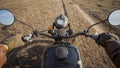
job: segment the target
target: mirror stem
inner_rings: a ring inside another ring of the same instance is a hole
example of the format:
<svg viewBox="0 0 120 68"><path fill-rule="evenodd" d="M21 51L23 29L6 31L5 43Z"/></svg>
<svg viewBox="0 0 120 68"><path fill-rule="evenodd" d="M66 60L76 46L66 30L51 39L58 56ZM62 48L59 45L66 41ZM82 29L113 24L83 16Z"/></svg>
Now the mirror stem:
<svg viewBox="0 0 120 68"><path fill-rule="evenodd" d="M20 23L29 27L34 31L34 28L31 26L15 18L16 21L20 22Z"/></svg>
<svg viewBox="0 0 120 68"><path fill-rule="evenodd" d="M88 32L89 34L89 30L92 29L90 28L98 24L103 23L109 19L105 19L105 20L100 21L88 27L87 33Z"/></svg>

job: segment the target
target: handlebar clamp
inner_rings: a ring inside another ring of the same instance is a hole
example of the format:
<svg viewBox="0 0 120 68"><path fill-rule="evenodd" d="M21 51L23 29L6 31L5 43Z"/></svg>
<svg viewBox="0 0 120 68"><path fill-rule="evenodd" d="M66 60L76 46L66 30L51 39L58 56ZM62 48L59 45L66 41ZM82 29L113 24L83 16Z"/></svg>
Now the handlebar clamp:
<svg viewBox="0 0 120 68"><path fill-rule="evenodd" d="M33 35L31 33L26 35L25 35L21 38L23 42L31 42L32 40L31 39Z"/></svg>

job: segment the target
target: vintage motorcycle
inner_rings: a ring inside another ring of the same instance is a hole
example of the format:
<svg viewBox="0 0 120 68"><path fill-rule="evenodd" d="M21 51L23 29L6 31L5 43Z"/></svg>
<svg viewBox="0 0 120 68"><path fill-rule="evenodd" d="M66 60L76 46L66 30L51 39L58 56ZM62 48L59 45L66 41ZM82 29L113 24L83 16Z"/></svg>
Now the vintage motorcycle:
<svg viewBox="0 0 120 68"><path fill-rule="evenodd" d="M68 23L68 18L63 14L59 15L61 16L56 17L56 19L52 26L48 29L50 30L41 31L37 30L33 30L33 32L23 36L22 39L25 42L30 42L32 38L40 36L45 36L47 37L55 40L55 42L46 48L45 52L44 57L42 60L41 65L42 68L82 68L82 62L79 50L76 46L71 43L68 42L69 38L74 38L78 36L84 36L92 38L95 40L97 40L99 36L98 34L90 34L89 32L90 28L96 25L101 23L105 23L107 21L112 25L116 26L120 25L120 10L114 10L116 11L112 11L109 15L108 18L104 20L94 24L90 26L89 27L87 30L83 30L83 32L74 33L70 26L70 23ZM9 10L5 9L0 9L0 22L2 25L9 26L13 24L14 24L15 20L18 21L22 23L24 23L16 19L15 17ZM48 31L48 34L46 34L43 32ZM10 35L7 37L11 36L15 36L13 35ZM30 25L27 26L31 27ZM3 40L2 43L4 42Z"/></svg>

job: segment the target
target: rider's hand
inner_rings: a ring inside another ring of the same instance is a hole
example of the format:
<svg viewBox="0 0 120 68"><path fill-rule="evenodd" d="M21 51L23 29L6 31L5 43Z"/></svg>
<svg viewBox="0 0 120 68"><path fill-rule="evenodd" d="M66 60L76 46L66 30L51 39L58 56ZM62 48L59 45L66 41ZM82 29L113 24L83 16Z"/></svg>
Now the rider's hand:
<svg viewBox="0 0 120 68"><path fill-rule="evenodd" d="M3 64L7 61L7 56L6 55L8 48L8 46L6 45L0 44L0 68L4 65Z"/></svg>
<svg viewBox="0 0 120 68"><path fill-rule="evenodd" d="M99 35L98 40L97 38L96 43L102 46L103 48L106 44L107 43L113 41L119 41L119 37L117 35L110 33L106 32L108 33L103 33Z"/></svg>

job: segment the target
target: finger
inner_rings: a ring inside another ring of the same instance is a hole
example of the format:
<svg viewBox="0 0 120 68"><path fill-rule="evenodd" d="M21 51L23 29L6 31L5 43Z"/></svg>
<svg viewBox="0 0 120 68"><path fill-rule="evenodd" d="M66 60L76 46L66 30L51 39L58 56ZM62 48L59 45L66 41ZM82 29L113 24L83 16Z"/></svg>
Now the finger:
<svg viewBox="0 0 120 68"><path fill-rule="evenodd" d="M0 49L6 52L8 50L8 46L4 44L0 44Z"/></svg>

